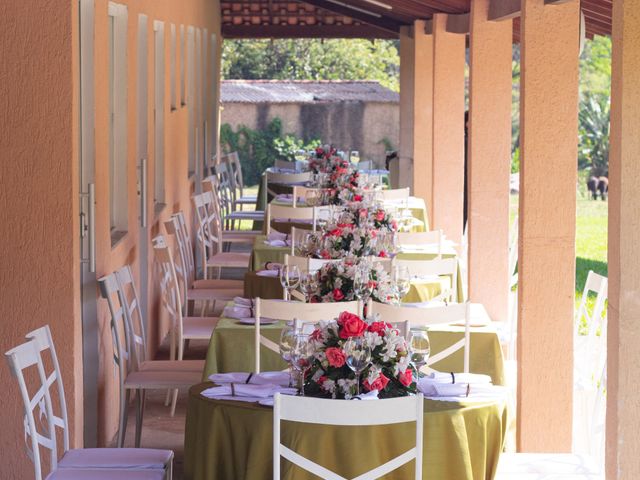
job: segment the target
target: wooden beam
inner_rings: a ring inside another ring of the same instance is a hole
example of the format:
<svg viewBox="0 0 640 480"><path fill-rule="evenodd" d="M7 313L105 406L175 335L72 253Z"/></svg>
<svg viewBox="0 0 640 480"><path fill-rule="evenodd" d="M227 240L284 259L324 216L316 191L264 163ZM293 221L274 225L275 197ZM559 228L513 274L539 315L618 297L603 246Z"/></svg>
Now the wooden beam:
<svg viewBox="0 0 640 480"><path fill-rule="evenodd" d="M489 14L488 19L491 21L499 21L519 17L521 8L521 0L491 0L489 7Z"/></svg>
<svg viewBox="0 0 640 480"><path fill-rule="evenodd" d="M289 25L222 25L222 36L229 39L236 38L357 38L380 39L396 39L399 37L391 32L366 25L297 25L293 26Z"/></svg>
<svg viewBox="0 0 640 480"><path fill-rule="evenodd" d="M465 35L469 33L470 17L469 12L464 14L446 14L446 27L445 31L448 33L463 34ZM425 21L425 34L429 35L433 33L433 20L430 19Z"/></svg>
<svg viewBox="0 0 640 480"><path fill-rule="evenodd" d="M305 3L342 15L349 17L376 27L380 29L389 31L399 36L400 24L385 17L383 15L372 11L369 15L368 10L362 9L358 7L350 8L347 3L340 0L335 0L340 3L335 3L325 0L304 0Z"/></svg>
<svg viewBox="0 0 640 480"><path fill-rule="evenodd" d="M544 3L548 5L557 5L561 4L566 3L573 0L545 0Z"/></svg>

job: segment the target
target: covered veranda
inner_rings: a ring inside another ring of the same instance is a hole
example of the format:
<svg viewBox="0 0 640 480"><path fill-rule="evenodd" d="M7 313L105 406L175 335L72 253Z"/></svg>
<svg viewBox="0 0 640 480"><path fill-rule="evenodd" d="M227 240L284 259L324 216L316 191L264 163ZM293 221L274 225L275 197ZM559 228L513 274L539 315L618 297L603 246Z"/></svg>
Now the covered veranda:
<svg viewBox="0 0 640 480"><path fill-rule="evenodd" d="M193 0L182 7L164 2L119 2L129 8L127 45L140 47L141 37L166 49L165 55L149 55L146 64L132 53L124 59L129 71L122 78L130 98L123 99L129 142L124 144L125 202L130 207L122 219L110 218L107 122L107 31L100 15L118 19L118 8L99 0L90 11L66 1L53 2L47 11L54 22L46 23L23 6L11 5L5 20L23 29L3 28L7 47L7 64L19 66L5 73L2 143L7 156L2 166L2 217L6 239L2 263L3 351L18 343L27 331L48 322L51 326L65 376L70 414L72 446L108 445L117 428L108 334L108 311L97 299L96 278L129 263L135 264L146 315L156 316L160 309L151 238L160 233L169 214L181 209L190 212L190 195L199 189L209 160L218 153L219 45L224 38L400 38L401 65L401 138L398 163L391 167L392 186L407 187L425 202L432 227L444 230L455 243L462 244L465 158L465 52L469 51L468 128L468 294L471 301L484 304L493 321L509 321L509 181L511 145L512 43L518 41L521 49L520 122L521 161L518 252L517 393L517 449L521 452L570 452L572 439L573 354L572 350L575 279L575 225L579 40L584 36L612 35L613 43L609 219L609 271L606 478L638 478L639 419L634 374L638 364L640 277L635 267L639 254L638 131L640 127L640 2L620 0L485 0L285 1L271 0L215 1ZM21 438L20 405L13 389L2 391L6 478L32 478L17 438ZM179 25L201 24L203 41L196 54L204 58L203 79L194 81L187 48L171 42ZM161 81L151 74L159 63L163 74L173 68L171 49L176 49L186 80ZM99 222L96 244L86 238L84 216L94 201ZM168 329L165 320L149 329L157 345ZM113 237L113 223L122 222L129 233L121 242ZM85 38L78 17L96 27L92 37ZM166 92L166 112L157 110L158 91ZM93 182L84 181L86 157L91 159ZM99 348L87 352L87 335L93 335ZM159 131L156 115L164 116L167 126ZM136 90L144 77L154 88ZM5 368L1 377L7 386L13 382ZM96 198L85 187L88 182L97 186ZM59 93L51 99L51 83L58 83ZM82 44L95 51L88 61ZM90 81L96 98L85 96ZM95 68L83 69L83 61L95 63ZM145 36L134 34L144 24Z"/></svg>

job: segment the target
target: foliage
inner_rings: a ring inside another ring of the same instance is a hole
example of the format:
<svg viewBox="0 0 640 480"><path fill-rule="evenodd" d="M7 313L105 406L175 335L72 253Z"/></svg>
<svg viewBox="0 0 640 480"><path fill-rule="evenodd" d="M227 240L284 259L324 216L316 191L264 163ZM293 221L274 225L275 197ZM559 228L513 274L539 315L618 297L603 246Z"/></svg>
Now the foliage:
<svg viewBox="0 0 640 480"><path fill-rule="evenodd" d="M520 148L516 147L512 154L511 169L511 173L518 173L520 170Z"/></svg>
<svg viewBox="0 0 640 480"><path fill-rule="evenodd" d="M274 139L274 147L278 153L279 157L293 162L297 151L304 150L306 151L314 149L320 145L321 141L317 139L307 143L302 139L300 139L291 134L288 134L283 137Z"/></svg>
<svg viewBox="0 0 640 480"><path fill-rule="evenodd" d="M224 79L331 80L375 80L394 91L399 91L399 60L398 42L390 40L338 39L321 40L317 39L295 39L263 40L224 40L222 74Z"/></svg>
<svg viewBox="0 0 640 480"><path fill-rule="evenodd" d="M312 149L320 142L314 139L306 146L302 140L297 139L291 134L283 135L281 119L275 117L267 126L265 130L254 130L244 125L238 126L236 131L228 124L222 124L220 134L220 140L222 148L225 153L238 152L242 168L244 182L248 185L254 185L259 183L262 172L273 165L277 158L289 159L289 148L300 149Z"/></svg>
<svg viewBox="0 0 640 480"><path fill-rule="evenodd" d="M609 96L611 91L610 87L611 81L611 41L610 37L602 36L595 36L592 40L585 42L585 47L581 55L580 64L580 83L582 92Z"/></svg>
<svg viewBox="0 0 640 480"><path fill-rule="evenodd" d="M603 94L589 93L585 93L582 97L579 113L579 151L578 164L579 168L591 167L592 174L599 176L608 174L609 138L609 108L610 106L609 97Z"/></svg>

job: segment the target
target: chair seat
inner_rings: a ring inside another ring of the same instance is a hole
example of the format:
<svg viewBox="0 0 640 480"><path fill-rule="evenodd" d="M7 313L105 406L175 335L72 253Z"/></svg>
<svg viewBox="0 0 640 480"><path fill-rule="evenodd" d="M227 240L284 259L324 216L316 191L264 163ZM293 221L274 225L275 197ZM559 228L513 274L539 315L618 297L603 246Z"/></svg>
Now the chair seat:
<svg viewBox="0 0 640 480"><path fill-rule="evenodd" d="M207 267L219 267L242 268L248 268L251 254L247 253L229 252L221 252L211 256L207 261Z"/></svg>
<svg viewBox="0 0 640 480"><path fill-rule="evenodd" d="M225 220L242 220L263 221L264 219L264 211L235 211L225 216Z"/></svg>
<svg viewBox="0 0 640 480"><path fill-rule="evenodd" d="M223 232L222 241L224 242L243 243L247 243L253 245L257 236L263 233L258 231L245 231L231 230L227 230Z"/></svg>
<svg viewBox="0 0 640 480"><path fill-rule="evenodd" d="M164 470L146 469L139 470L113 469L73 469L75 468L65 469L60 468L46 477L46 480L162 480L166 477Z"/></svg>
<svg viewBox="0 0 640 480"><path fill-rule="evenodd" d="M594 460L587 456L572 454L558 454L504 453L501 454L497 471L496 480L579 480L604 480L604 475L600 473Z"/></svg>
<svg viewBox="0 0 640 480"><path fill-rule="evenodd" d="M130 389L136 389L140 388L149 389L166 389L188 387L200 382L202 378L202 371L181 371L171 372L163 371L146 370L131 372L124 381L125 388Z"/></svg>
<svg viewBox="0 0 640 480"><path fill-rule="evenodd" d="M219 317L183 317L183 339L196 339L209 340L219 320ZM199 372L201 377L204 366Z"/></svg>
<svg viewBox="0 0 640 480"><path fill-rule="evenodd" d="M244 195L242 196L236 200L236 203L241 203L245 204L250 203L256 203L257 201L257 195Z"/></svg>
<svg viewBox="0 0 640 480"><path fill-rule="evenodd" d="M173 458L173 452L169 450L138 448L87 448L85 449L72 449L66 452L59 462L59 468L70 469L70 468L93 469L104 468L127 469L150 469L163 470L170 464ZM171 362L174 363L187 363L185 362Z"/></svg>
<svg viewBox="0 0 640 480"><path fill-rule="evenodd" d="M218 300L227 301L232 300L235 296L243 296L244 288L212 289L198 288L200 289L189 289L187 292L187 299L190 301L214 301Z"/></svg>
<svg viewBox="0 0 640 480"><path fill-rule="evenodd" d="M212 279L202 279L200 280L195 280L192 285L192 289L214 289L218 288L223 289L244 289L244 280L234 280Z"/></svg>
<svg viewBox="0 0 640 480"><path fill-rule="evenodd" d="M179 361L171 360L152 360L150 361L145 361L140 365L139 370L144 371L157 371L172 372L176 371L197 372L203 372L205 365L205 360L183 360Z"/></svg>

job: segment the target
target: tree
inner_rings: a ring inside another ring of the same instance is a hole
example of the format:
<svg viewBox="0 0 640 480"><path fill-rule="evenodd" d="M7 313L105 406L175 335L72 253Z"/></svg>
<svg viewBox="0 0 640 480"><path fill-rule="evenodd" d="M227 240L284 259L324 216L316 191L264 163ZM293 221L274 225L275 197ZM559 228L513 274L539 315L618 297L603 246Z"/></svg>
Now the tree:
<svg viewBox="0 0 640 480"><path fill-rule="evenodd" d="M319 40L315 39L281 39L277 40L224 40L222 74L224 79L269 79L292 80L375 80L394 91L399 91L399 60L398 42L390 40L340 39Z"/></svg>
<svg viewBox="0 0 640 480"><path fill-rule="evenodd" d="M590 168L591 174L597 176L608 175L609 135L610 116L609 111L610 104L608 94L587 92L582 95L579 113L579 152L578 165L580 169Z"/></svg>

